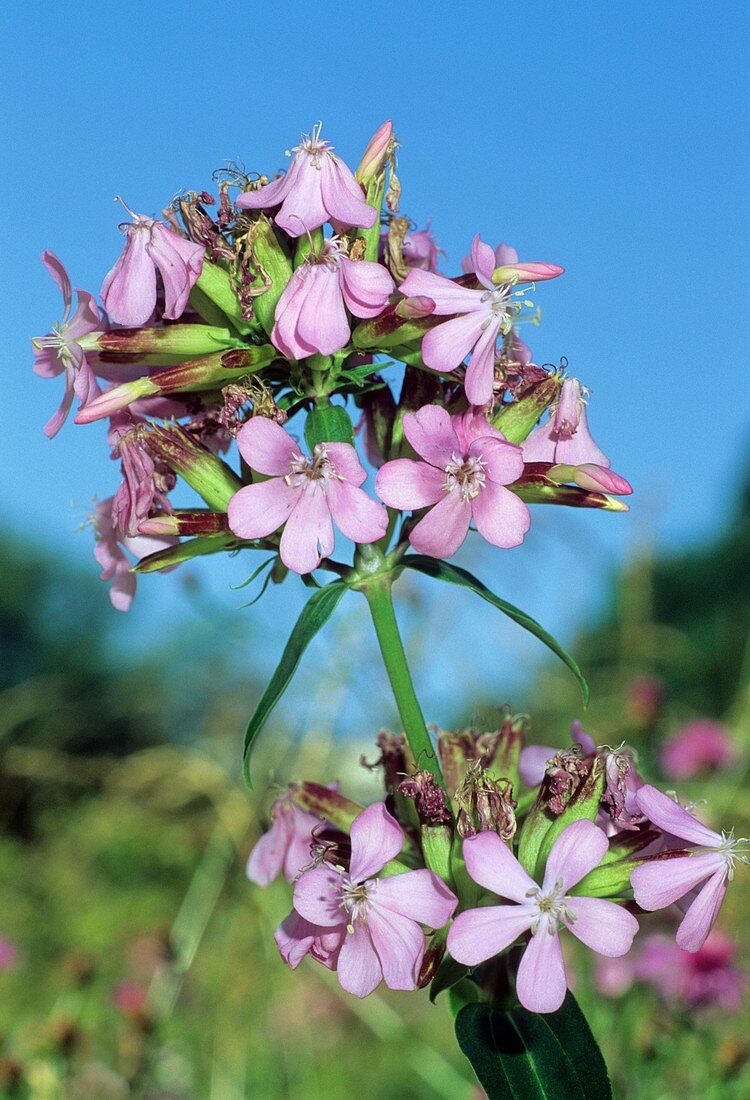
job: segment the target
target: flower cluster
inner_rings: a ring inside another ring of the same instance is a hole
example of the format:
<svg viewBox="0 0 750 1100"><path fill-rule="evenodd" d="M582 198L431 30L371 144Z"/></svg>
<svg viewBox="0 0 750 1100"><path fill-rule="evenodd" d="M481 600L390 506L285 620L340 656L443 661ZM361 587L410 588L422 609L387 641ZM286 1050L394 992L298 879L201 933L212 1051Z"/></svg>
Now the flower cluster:
<svg viewBox="0 0 750 1100"><path fill-rule="evenodd" d="M632 491L588 432L586 387L561 368L540 367L518 333L524 322L538 319L530 296L537 284L563 274L562 266L522 259L507 243L492 248L476 234L458 276L438 271L443 256L429 227L418 230L397 211L400 186L394 170L397 144L389 121L371 139L354 173L316 127L293 148L289 169L273 178L231 171L215 173L217 190L183 193L157 218L127 210L124 250L101 284L101 305L80 289L73 315L71 283L59 259L47 251L42 259L63 293L64 316L51 333L34 339L36 373L65 378L64 400L44 430L56 435L77 397L77 424L108 419L111 457L121 465L123 484L95 510L96 553L117 609L130 607L137 572L166 570L194 556L246 548L270 551L293 573L342 568L332 557L336 530L359 547L376 544L444 559L455 554L472 528L493 545L508 549L522 542L531 522L528 505L551 503L625 511L615 497ZM178 481L198 492L206 506L192 511L173 503ZM379 470L373 493L364 487L368 469L356 451L355 410L366 456ZM235 439L242 462L239 475L223 456Z"/></svg>
<svg viewBox="0 0 750 1100"><path fill-rule="evenodd" d="M282 959L295 969L306 955L336 971L343 988L360 997L369 994L383 980L393 989L413 989L435 980L441 966L460 964L477 984L492 986L490 975L510 962L519 1003L534 1013L554 1012L562 1005L568 984L560 937L568 932L603 959L621 959L629 953L639 927L633 908L648 912L681 903L686 911L672 948L696 954L705 948L736 861L748 862L748 842L711 830L672 798L641 780L632 752L601 747L575 723L573 747L563 752L524 744L523 723L509 718L492 733L439 731L438 743L443 775L450 783L448 798L411 766L405 740L391 735L382 755L388 798L365 809L333 789L306 782L293 784L272 806L273 827L255 845L248 863L248 877L265 886L282 871L293 887L293 910L275 933ZM439 798L419 800L419 828L409 803L428 788ZM407 778L392 787L394 756ZM621 821L626 791L636 791L625 822ZM542 753L547 757L540 767L528 767ZM636 958L648 955L649 937Z"/></svg>

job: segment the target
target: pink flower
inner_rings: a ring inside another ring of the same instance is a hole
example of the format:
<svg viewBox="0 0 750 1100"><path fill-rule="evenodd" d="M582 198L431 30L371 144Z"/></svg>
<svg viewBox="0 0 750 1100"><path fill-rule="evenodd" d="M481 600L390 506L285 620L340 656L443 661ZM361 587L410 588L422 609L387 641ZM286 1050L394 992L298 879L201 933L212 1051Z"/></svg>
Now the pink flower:
<svg viewBox="0 0 750 1100"><path fill-rule="evenodd" d="M711 771L727 767L736 759L737 754L730 732L720 723L707 719L699 719L685 725L664 744L661 751L661 766L668 779L679 780L688 779L704 771Z"/></svg>
<svg viewBox="0 0 750 1100"><path fill-rule="evenodd" d="M733 941L719 932L713 931L699 951L692 953L681 950L670 937L663 934L652 934L642 940L635 961L634 974L637 979L647 982L667 1000L681 1002L686 1008L693 1009L704 1006L716 1006L728 1012L735 1011L740 1007L744 977L733 964L736 951Z"/></svg>
<svg viewBox="0 0 750 1100"><path fill-rule="evenodd" d="M387 529L387 511L359 488L367 477L352 445L340 442L316 444L312 459L305 456L291 436L273 420L255 416L243 426L237 437L240 453L253 470L268 476L267 480L243 487L231 499L228 508L229 527L239 537L245 539L262 538L284 526L280 544L280 557L287 567L301 574L312 572L334 548L333 520L346 537L357 543L371 543L381 538Z"/></svg>
<svg viewBox="0 0 750 1100"><path fill-rule="evenodd" d="M443 373L451 373L471 354L465 380L465 391L470 404L482 405L490 401L493 392L495 347L499 333L510 333L516 309L512 300L511 285L495 285L492 281L495 265L495 252L476 235L473 241L471 259L474 271L481 285L480 289L468 288L433 272L412 269L399 288L404 295L430 298L435 302L434 316L452 316L452 320L439 324L424 335L422 346L422 357L427 366ZM548 265L535 265L549 269L547 273L539 272L536 278L551 278L562 273L563 269ZM507 267L509 284L511 280L511 268Z"/></svg>
<svg viewBox="0 0 750 1100"><path fill-rule="evenodd" d="M20 954L17 946L0 934L0 973L14 969L18 963Z"/></svg>
<svg viewBox="0 0 750 1100"><path fill-rule="evenodd" d="M65 372L65 390L62 401L57 411L44 427L48 439L55 436L67 418L74 396L78 397L81 409L100 393L95 375L79 342L81 338L100 327L100 312L93 296L88 292L76 289L78 301L75 313L70 317L72 298L71 282L63 265L53 252L47 250L42 253L42 261L61 290L64 306L64 316L49 335L31 338L34 348L34 372L43 377L54 377Z"/></svg>
<svg viewBox="0 0 750 1100"><path fill-rule="evenodd" d="M539 462L561 464L576 467L588 464L609 469L610 461L598 447L589 433L586 416L585 391L577 378L568 378L563 383L558 401L552 408L548 421L534 430L522 445L526 463Z"/></svg>
<svg viewBox="0 0 750 1100"><path fill-rule="evenodd" d="M97 502L93 519L95 538L94 556L102 567L101 580L112 582L109 595L114 608L121 611L128 611L136 592L137 576L132 571L132 564L129 553L137 560L178 543L180 539L173 537L157 537L141 535L134 537L126 537L116 525L112 515L114 497Z"/></svg>
<svg viewBox="0 0 750 1100"><path fill-rule="evenodd" d="M298 873L312 861L313 830L321 826L321 820L296 806L288 793L284 794L274 802L271 808L272 826L258 841L251 852L247 865L247 877L259 886L266 886L275 880L282 871L287 881L292 883Z"/></svg>
<svg viewBox="0 0 750 1100"><path fill-rule="evenodd" d="M608 848L607 836L590 821L578 820L567 826L555 841L548 858L541 888L533 881L497 834L484 832L463 841L463 852L468 872L480 886L516 903L471 909L457 915L446 940L449 953L459 962L472 967L504 951L528 929L532 934L519 965L516 990L521 1004L530 1011L544 1013L557 1011L564 999L568 983L558 933L565 927L582 942L602 955L615 958L629 952L639 922L623 908L604 899L574 896L567 892L600 863Z"/></svg>
<svg viewBox="0 0 750 1100"><path fill-rule="evenodd" d="M134 220L119 227L126 233L126 243L121 256L105 278L101 292L104 306L114 321L124 326L137 327L145 324L153 312L157 302L156 269L161 273L165 294L164 317L173 320L179 318L185 309L190 291L201 274L205 248L190 241L154 219L128 211Z"/></svg>
<svg viewBox="0 0 750 1100"><path fill-rule="evenodd" d="M326 241L318 254L311 253L303 264L297 267L281 296L275 310L275 324L271 333L271 342L289 359L303 359L315 353L330 355L344 347L349 341L351 333L346 309L356 316L362 318L377 316L382 311L395 287L393 280L383 265L368 261L353 261L347 257L344 247L334 236Z"/></svg>
<svg viewBox="0 0 750 1100"><path fill-rule="evenodd" d="M371 993L383 979L390 988L408 990L416 987L425 947L425 936L420 924L436 929L444 926L455 910L457 899L444 883L431 871L423 869L377 878L378 872L402 850L404 832L382 803L375 803L357 816L350 829L352 855L349 870L326 863L302 874L294 889L294 909L316 929L314 935L331 937L324 949L332 962L333 956L342 988L361 998Z"/></svg>
<svg viewBox="0 0 750 1100"><path fill-rule="evenodd" d="M296 969L304 957L309 954L316 960L332 970L336 969L339 953L346 934L346 925L330 928L317 926L304 919L293 909L274 933L274 938L282 958L292 970Z"/></svg>
<svg viewBox="0 0 750 1100"><path fill-rule="evenodd" d="M378 216L377 211L366 203L361 189L350 170L332 151L332 146L320 138L322 124L318 122L310 135L303 135L300 144L293 149L294 155L288 173L256 190L243 193L236 199L236 206L242 209L265 209L282 205L275 219L277 225L292 237L297 237L330 221L342 227L354 226L368 228L373 226Z"/></svg>
<svg viewBox="0 0 750 1100"><path fill-rule="evenodd" d="M439 255L445 251L438 246L429 224L425 228L408 234L404 239L402 247L402 254L404 261L409 268L419 269L429 272L436 272L438 267Z"/></svg>
<svg viewBox="0 0 750 1100"><path fill-rule="evenodd" d="M471 408L453 417L442 407L429 405L404 416L404 432L410 444L423 460L399 459L385 463L377 475L376 492L390 507L407 510L430 509L409 534L410 543L418 552L437 557L451 557L465 540L472 519L484 538L494 545L507 548L521 544L531 522L526 505L505 486L519 478L523 469L521 448L507 442L501 433L488 424L481 410Z"/></svg>
<svg viewBox="0 0 750 1100"><path fill-rule="evenodd" d="M120 458L123 478L113 498L112 512L114 525L128 538L135 538L140 532L141 525L157 507L163 512L172 512L166 494L174 485L176 476L164 468L158 468L145 443L141 426L130 415L120 413L111 419L108 436L113 458Z"/></svg>
<svg viewBox="0 0 750 1100"><path fill-rule="evenodd" d="M686 951L697 952L705 941L717 917L729 881L733 878L735 861L747 862L747 840L714 832L666 795L650 785L643 785L637 793L637 804L642 814L666 834L695 846L694 851L687 853L668 851L644 861L630 876L636 902L642 908L649 911L663 909L684 897L696 887L702 887L689 905L676 934L677 944Z"/></svg>

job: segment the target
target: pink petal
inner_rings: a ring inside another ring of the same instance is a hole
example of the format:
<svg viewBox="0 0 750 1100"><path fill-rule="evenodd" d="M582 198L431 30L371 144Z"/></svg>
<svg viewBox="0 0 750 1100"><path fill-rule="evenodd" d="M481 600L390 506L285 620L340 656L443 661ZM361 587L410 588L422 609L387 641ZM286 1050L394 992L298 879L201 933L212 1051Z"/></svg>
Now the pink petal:
<svg viewBox="0 0 750 1100"><path fill-rule="evenodd" d="M146 225L135 225L128 230L126 242L121 256L105 278L101 291L102 301L111 318L119 324L129 327L139 327L149 319L156 305L156 276L154 264L147 252L150 233Z"/></svg>
<svg viewBox="0 0 750 1100"><path fill-rule="evenodd" d="M279 178L269 183L257 190L242 193L235 201L235 205L241 209L267 209L279 204L283 201L294 183L299 170L299 158L295 156L287 172Z"/></svg>
<svg viewBox="0 0 750 1100"><path fill-rule="evenodd" d="M298 237L323 225L328 217L322 198L321 189L321 171L314 166L309 155L305 153L300 153L295 156L292 167L296 173L278 213L275 218L276 224L292 237Z"/></svg>
<svg viewBox="0 0 750 1100"><path fill-rule="evenodd" d="M347 913L341 900L342 886L341 874L328 865L324 864L303 873L296 882L294 888L294 907L300 915L314 924L324 927L331 927L346 923Z"/></svg>
<svg viewBox="0 0 750 1100"><path fill-rule="evenodd" d="M403 421L404 433L408 441L417 453L428 462L442 471L451 459L453 453L460 450L459 443L449 414L445 408L435 405L422 406L416 413L405 413Z"/></svg>
<svg viewBox="0 0 750 1100"><path fill-rule="evenodd" d="M707 881L689 908L677 931L676 940L679 947L690 952L697 952L702 947L716 920L727 888L727 868L722 867Z"/></svg>
<svg viewBox="0 0 750 1100"><path fill-rule="evenodd" d="M228 520L230 528L234 534L243 539L262 538L274 532L286 522L300 498L301 493L300 489L286 484L281 477L243 487L231 499L228 506Z"/></svg>
<svg viewBox="0 0 750 1100"><path fill-rule="evenodd" d="M373 902L378 908L383 907L393 913L397 913L435 929L443 927L451 917L457 905L457 898L441 879L431 871L426 869L420 869L380 879Z"/></svg>
<svg viewBox="0 0 750 1100"><path fill-rule="evenodd" d="M293 970L297 968L305 956L309 953L318 930L316 926L307 921L293 909L277 929L273 935L283 961Z"/></svg>
<svg viewBox="0 0 750 1100"><path fill-rule="evenodd" d="M633 939L639 928L638 920L623 907L603 899L583 897L570 897L565 904L576 919L566 923L569 930L583 943L600 954L609 957L618 957L626 954L631 948Z"/></svg>
<svg viewBox="0 0 750 1100"><path fill-rule="evenodd" d="M530 928L534 916L524 905L502 905L477 908L462 912L455 919L447 936L447 950L455 960L467 966L474 966L500 953L513 943L519 936Z"/></svg>
<svg viewBox="0 0 750 1100"><path fill-rule="evenodd" d="M671 905L699 884L717 872L725 872L726 866L723 857L718 853L706 853L699 855L671 856L664 858L657 858L644 863L635 869L631 875L631 883L636 901L641 908L650 911L661 909Z"/></svg>
<svg viewBox="0 0 750 1100"><path fill-rule="evenodd" d="M60 289L64 304L64 315L62 321L63 325L69 314L72 302L72 291L70 279L62 263L56 255L51 250L44 250L41 258L44 265Z"/></svg>
<svg viewBox="0 0 750 1100"><path fill-rule="evenodd" d="M579 412L578 427L570 439L560 438L555 447L555 462L576 466L587 464L595 464L606 468L610 466L610 461L593 440L588 427L586 408L581 401Z"/></svg>
<svg viewBox="0 0 750 1100"><path fill-rule="evenodd" d="M556 1011L563 1003L567 988L567 978L558 933L548 934L546 923L542 922L536 935L532 936L520 962L515 989L522 1005L532 1012L547 1013Z"/></svg>
<svg viewBox="0 0 750 1100"><path fill-rule="evenodd" d="M283 477L289 473L292 461L300 455L300 448L285 429L269 418L258 416L252 418L243 425L237 436L237 442L240 453L251 468L262 474Z"/></svg>
<svg viewBox="0 0 750 1100"><path fill-rule="evenodd" d="M376 209L366 203L362 190L348 167L337 157L331 154L327 154L322 157L321 172L321 192L324 205L330 217L345 226L354 226L368 228L373 226L378 216Z"/></svg>
<svg viewBox="0 0 750 1100"><path fill-rule="evenodd" d="M301 574L306 574L316 569L322 559L332 552L334 545L334 536L328 500L320 485L310 481L298 496L297 503L290 514L283 531L279 547L281 559L287 567Z"/></svg>
<svg viewBox="0 0 750 1100"><path fill-rule="evenodd" d="M495 254L492 248L481 240L480 235L476 234L475 238L473 239L471 251L471 269L483 283L491 283L496 264L495 259Z"/></svg>
<svg viewBox="0 0 750 1100"><path fill-rule="evenodd" d="M327 455L334 465L337 473L353 486L361 486L366 479L366 473L360 462L355 449L351 444L340 442L328 442L326 446Z"/></svg>
<svg viewBox="0 0 750 1100"><path fill-rule="evenodd" d="M93 295L86 291L77 288L76 292L78 300L76 310L67 327L66 335L69 340L76 340L88 333L97 329L100 323L100 310Z"/></svg>
<svg viewBox="0 0 750 1100"><path fill-rule="evenodd" d="M375 989L382 979L383 973L380 961L365 923L356 922L352 932L347 932L338 957L337 972L341 986L348 992L360 998L368 995Z"/></svg>
<svg viewBox="0 0 750 1100"><path fill-rule="evenodd" d="M47 438L51 439L57 434L65 422L69 413L72 403L74 395L74 390L72 372L68 369L65 373L65 389L62 400L57 410L45 425L43 430Z"/></svg>
<svg viewBox="0 0 750 1100"><path fill-rule="evenodd" d="M489 480L471 503L473 518L480 533L489 543L502 548L511 548L520 544L530 526L530 514L526 505L513 492Z"/></svg>
<svg viewBox="0 0 750 1100"><path fill-rule="evenodd" d="M483 437L475 438L469 448L469 453L480 457L485 465L487 477L499 485L507 485L517 480L522 476L524 467L524 458L521 448L504 440L487 435Z"/></svg>
<svg viewBox="0 0 750 1100"><path fill-rule="evenodd" d="M395 288L395 283L386 268L377 263L362 260L355 262L343 256L339 261L340 282L346 305L355 316L365 318L377 316L383 309Z"/></svg>
<svg viewBox="0 0 750 1100"><path fill-rule="evenodd" d="M551 434L554 427L554 423L551 417L548 421L533 430L522 444L523 457L527 463L538 462L553 463L561 461L556 457L556 443Z"/></svg>
<svg viewBox="0 0 750 1100"><path fill-rule="evenodd" d="M419 925L413 920L394 912L375 906L368 906L366 924L379 959L386 984L392 989L411 990L415 988L425 949L425 936Z"/></svg>
<svg viewBox="0 0 750 1100"><path fill-rule="evenodd" d="M462 850L468 873L475 882L494 893L522 904L528 903L528 891L538 888L536 884L522 867L509 848L496 833L485 831L463 841Z"/></svg>
<svg viewBox="0 0 750 1100"><path fill-rule="evenodd" d="M188 263L179 246L181 239L167 228L156 221L152 226L150 239L146 247L149 256L161 273L165 295L164 317L171 319L178 319L185 309L190 291L201 271L195 272L194 265ZM203 249L193 244L190 248L197 251L202 259Z"/></svg>
<svg viewBox="0 0 750 1100"><path fill-rule="evenodd" d="M515 276L518 280L534 282L543 281L555 278L563 274L565 269L561 266L544 262L516 262L499 265L503 270L503 276L499 281L509 280Z"/></svg>
<svg viewBox="0 0 750 1100"><path fill-rule="evenodd" d="M630 495L633 491L632 487L628 481L608 468L589 463L585 463L574 468L573 481L582 488L595 492L600 491L617 495Z"/></svg>
<svg viewBox="0 0 750 1100"><path fill-rule="evenodd" d="M496 342L499 332L499 322L490 322L484 330L474 348L467 370L465 380L465 390L467 398L473 405L483 405L488 403L492 397L494 381L494 365Z"/></svg>
<svg viewBox="0 0 750 1100"><path fill-rule="evenodd" d="M309 866L312 860L313 831L320 826L320 820L312 814L304 812L293 806L291 810L291 819L292 827L283 862L283 868L284 876L288 882L293 882L302 869Z"/></svg>
<svg viewBox="0 0 750 1100"><path fill-rule="evenodd" d="M665 794L651 785L644 785L637 792L637 803L642 814L666 833L687 841L692 844L718 848L722 843L721 836L703 824L695 817Z"/></svg>
<svg viewBox="0 0 750 1100"><path fill-rule="evenodd" d="M117 570L109 590L109 596L112 606L117 610L124 612L128 611L135 596L137 584L137 576L127 568Z"/></svg>
<svg viewBox="0 0 750 1100"><path fill-rule="evenodd" d="M350 331L337 271L325 263L310 267L304 283L304 293L301 300L296 326L296 335L301 345L312 347L320 354L329 355L339 350L348 343Z"/></svg>
<svg viewBox="0 0 750 1100"><path fill-rule="evenodd" d="M360 882L372 877L389 861L398 855L404 843L404 834L399 824L387 810L383 801L371 805L355 818L350 829L351 849L350 877L355 881Z"/></svg>
<svg viewBox="0 0 750 1100"><path fill-rule="evenodd" d="M258 840L250 854L246 869L247 877L253 882L262 887L267 886L276 879L281 871L292 833L292 822L290 814L281 812L268 831Z"/></svg>
<svg viewBox="0 0 750 1100"><path fill-rule="evenodd" d="M566 827L556 839L548 856L545 870L543 889L550 892L560 880L565 893L599 864L607 851L609 844L607 837L593 822L584 819L574 822Z"/></svg>
<svg viewBox="0 0 750 1100"><path fill-rule="evenodd" d="M325 491L333 521L345 536L355 543L373 543L385 535L388 525L388 514L383 506L369 497L366 492L346 481L340 481L334 478L326 482Z"/></svg>
<svg viewBox="0 0 750 1100"><path fill-rule="evenodd" d="M471 519L471 502L461 500L460 494L454 491L446 493L440 501L422 518L409 535L410 542L414 549L429 556L447 558L455 554L465 540Z"/></svg>
<svg viewBox="0 0 750 1100"><path fill-rule="evenodd" d="M483 308L481 301L483 291L463 287L441 275L412 267L407 277L399 286L399 291L407 297L427 297L435 302L434 314L442 316L476 311Z"/></svg>
<svg viewBox="0 0 750 1100"><path fill-rule="evenodd" d="M301 342L297 330L297 321L306 293L306 278L311 268L304 264L296 269L281 296L275 310L275 323L270 336L271 341L285 357L301 359L315 353L316 349L309 345Z"/></svg>
<svg viewBox="0 0 750 1100"><path fill-rule="evenodd" d="M485 319L484 313L473 311L454 318L438 325L427 332L422 340L422 356L425 364L432 369L446 373L452 372L462 363L466 356L483 334L482 325Z"/></svg>
<svg viewBox="0 0 750 1100"><path fill-rule="evenodd" d="M383 465L377 475L375 484L376 492L387 505L402 510L415 510L435 504L444 495L445 472L425 462L403 459L395 459Z"/></svg>
<svg viewBox="0 0 750 1100"><path fill-rule="evenodd" d="M526 747L521 750L519 761L519 774L522 781L530 787L538 786L544 777L548 761L553 758L558 750L552 747L531 745Z"/></svg>
<svg viewBox="0 0 750 1100"><path fill-rule="evenodd" d="M510 264L517 264L519 259L518 251L502 241L495 249L495 267L498 267Z"/></svg>

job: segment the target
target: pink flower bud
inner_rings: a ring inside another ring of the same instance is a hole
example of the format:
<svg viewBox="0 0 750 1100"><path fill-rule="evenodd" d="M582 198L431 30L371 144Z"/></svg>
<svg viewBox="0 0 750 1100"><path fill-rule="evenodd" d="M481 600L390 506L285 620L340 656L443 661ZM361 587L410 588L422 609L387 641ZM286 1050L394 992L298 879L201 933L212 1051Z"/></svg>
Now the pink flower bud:
<svg viewBox="0 0 750 1100"><path fill-rule="evenodd" d="M384 170L387 160L389 148L393 137L393 125L392 120L386 120L372 136L355 173L355 178L361 183L366 184Z"/></svg>

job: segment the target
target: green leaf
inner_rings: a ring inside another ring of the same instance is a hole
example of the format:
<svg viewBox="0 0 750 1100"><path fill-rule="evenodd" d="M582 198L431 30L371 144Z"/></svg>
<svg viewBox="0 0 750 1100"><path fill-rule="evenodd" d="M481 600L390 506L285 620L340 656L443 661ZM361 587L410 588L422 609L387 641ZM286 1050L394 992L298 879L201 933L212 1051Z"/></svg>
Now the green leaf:
<svg viewBox="0 0 750 1100"><path fill-rule="evenodd" d="M485 1004L467 1004L458 1013L455 1023L457 1039L462 1050L469 1060L489 1100L612 1100L611 1086L604 1061L588 1025L572 995L569 991L562 1007L552 1014L535 1014L519 1006L509 1011L498 1011Z"/></svg>
<svg viewBox="0 0 750 1100"><path fill-rule="evenodd" d="M429 992L430 1001L434 1003L440 993L451 988L464 979L470 974L471 968L458 962L446 953L441 962L430 985Z"/></svg>
<svg viewBox="0 0 750 1100"><path fill-rule="evenodd" d="M312 452L316 444L326 442L342 442L353 444L353 429L351 420L345 408L340 405L329 404L315 409L308 415L305 424L305 441Z"/></svg>
<svg viewBox="0 0 750 1100"><path fill-rule="evenodd" d="M347 585L339 578L315 592L306 603L291 633L279 663L247 727L244 744L243 771L246 782L250 787L249 762L254 743L264 724L289 684L309 643L330 618L347 589Z"/></svg>
<svg viewBox="0 0 750 1100"><path fill-rule="evenodd" d="M144 574L155 572L178 565L185 561L226 550L235 549L239 542L236 536L230 532L218 534L205 535L190 539L144 557L133 567L132 572Z"/></svg>
<svg viewBox="0 0 750 1100"><path fill-rule="evenodd" d="M567 665L579 682L585 706L589 703L589 687L586 679L574 658L534 619L513 605L497 596L479 580L466 570L441 560L425 556L411 554L404 557L402 561L403 567L410 568L436 579L468 588L539 639Z"/></svg>

